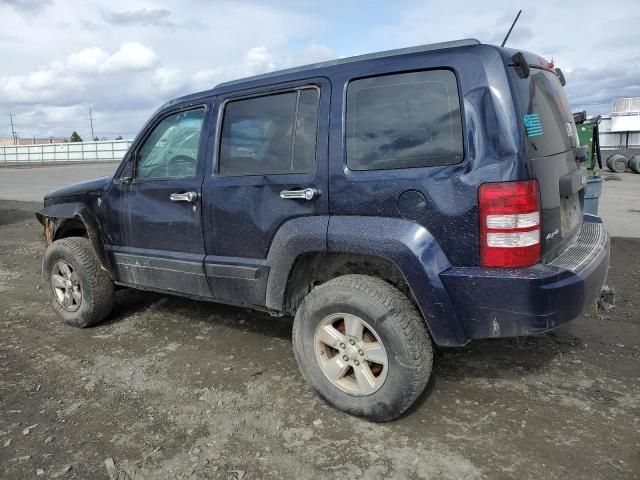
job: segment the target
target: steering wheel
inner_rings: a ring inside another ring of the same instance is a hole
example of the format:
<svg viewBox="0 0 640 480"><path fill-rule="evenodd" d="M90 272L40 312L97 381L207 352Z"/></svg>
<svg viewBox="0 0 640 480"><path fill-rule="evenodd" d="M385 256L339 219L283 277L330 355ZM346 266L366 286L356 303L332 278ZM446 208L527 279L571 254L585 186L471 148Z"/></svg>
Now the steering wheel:
<svg viewBox="0 0 640 480"><path fill-rule="evenodd" d="M167 173L167 177L172 177L187 176L191 175L195 172L196 164L196 159L192 157L185 155L176 155L169 160L166 165Z"/></svg>

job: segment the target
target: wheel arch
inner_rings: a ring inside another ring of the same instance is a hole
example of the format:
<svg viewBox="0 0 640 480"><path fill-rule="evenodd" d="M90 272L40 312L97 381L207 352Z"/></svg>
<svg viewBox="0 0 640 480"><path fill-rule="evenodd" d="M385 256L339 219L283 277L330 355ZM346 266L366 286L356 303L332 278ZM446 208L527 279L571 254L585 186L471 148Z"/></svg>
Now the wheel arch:
<svg viewBox="0 0 640 480"><path fill-rule="evenodd" d="M347 216L323 217L326 224L326 244L320 241L323 222L314 231L309 223L300 223L297 227L279 231L273 243L268 257L271 268L267 288L266 306L273 311L292 313L304 295L315 285L344 274L366 274L380 277L397 287L415 303L422 315L435 342L442 346L461 346L469 341L462 323L459 319L439 275L451 266L446 256L433 236L422 226L414 222L398 218Z"/></svg>
<svg viewBox="0 0 640 480"><path fill-rule="evenodd" d="M102 269L113 279L113 271L104 247L102 231L99 223L94 213L89 210L83 203L62 203L48 206L36 213L37 220L44 226L44 241L47 246L54 241L64 238L76 236L85 237L89 239Z"/></svg>
<svg viewBox="0 0 640 480"><path fill-rule="evenodd" d="M350 216L331 216L327 239L328 251L353 252L382 257L393 263L402 274L436 344L443 346L460 346L466 344L469 339L444 286L439 275L452 266L437 241L425 227L415 222L401 218Z"/></svg>
<svg viewBox="0 0 640 480"><path fill-rule="evenodd" d="M289 274L283 301L283 310L293 315L306 294L319 285L341 276L355 274L367 275L383 279L397 288L416 304L415 299L399 268L390 260L380 256L349 252L338 252L319 251L300 254L295 260Z"/></svg>

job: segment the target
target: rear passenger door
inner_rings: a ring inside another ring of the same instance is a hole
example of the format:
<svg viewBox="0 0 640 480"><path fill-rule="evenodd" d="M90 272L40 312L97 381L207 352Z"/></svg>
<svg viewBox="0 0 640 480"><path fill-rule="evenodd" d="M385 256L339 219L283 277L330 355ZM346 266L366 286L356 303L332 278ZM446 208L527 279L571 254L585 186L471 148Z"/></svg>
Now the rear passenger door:
<svg viewBox="0 0 640 480"><path fill-rule="evenodd" d="M272 240L280 227L294 217L328 215L327 144L330 89L327 79L311 79L282 86L250 90L219 96L214 160L203 184L203 206L206 255L205 260L205 271L214 298L232 303L264 305L268 271L266 260Z"/></svg>

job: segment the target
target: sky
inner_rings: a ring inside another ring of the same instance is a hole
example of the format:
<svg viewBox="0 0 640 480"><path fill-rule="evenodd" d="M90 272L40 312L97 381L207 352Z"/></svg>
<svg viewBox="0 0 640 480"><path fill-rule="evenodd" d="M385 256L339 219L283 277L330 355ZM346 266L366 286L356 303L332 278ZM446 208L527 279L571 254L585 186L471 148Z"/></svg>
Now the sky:
<svg viewBox="0 0 640 480"><path fill-rule="evenodd" d="M9 114L14 114L15 128L22 138L58 136L67 137L76 129L85 140L90 138L89 107L93 113L95 135L101 138L133 138L152 112L170 98L211 88L219 82L288 67L359 54L463 38L476 38L484 43L500 44L519 8L524 10L507 46L530 51L553 60L567 78L566 92L574 111L586 109L589 115L610 113L613 97L640 96L640 51L637 30L640 19L639 0L541 0L530 3L497 0L395 1L299 0L246 1L242 0L154 0L0 0L0 137L10 137Z"/></svg>

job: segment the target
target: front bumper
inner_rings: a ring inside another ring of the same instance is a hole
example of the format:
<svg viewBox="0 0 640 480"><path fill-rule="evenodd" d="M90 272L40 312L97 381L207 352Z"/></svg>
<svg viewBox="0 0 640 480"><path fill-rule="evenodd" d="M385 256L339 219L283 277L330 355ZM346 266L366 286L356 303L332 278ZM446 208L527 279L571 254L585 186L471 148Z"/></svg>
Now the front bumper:
<svg viewBox="0 0 640 480"><path fill-rule="evenodd" d="M502 269L477 267L448 269L440 275L443 283L459 316L463 321L468 339L530 335L550 330L578 317L597 299L607 276L610 252L609 237L599 217L585 215L581 230L576 241L559 256L548 264L540 264L526 268Z"/></svg>

